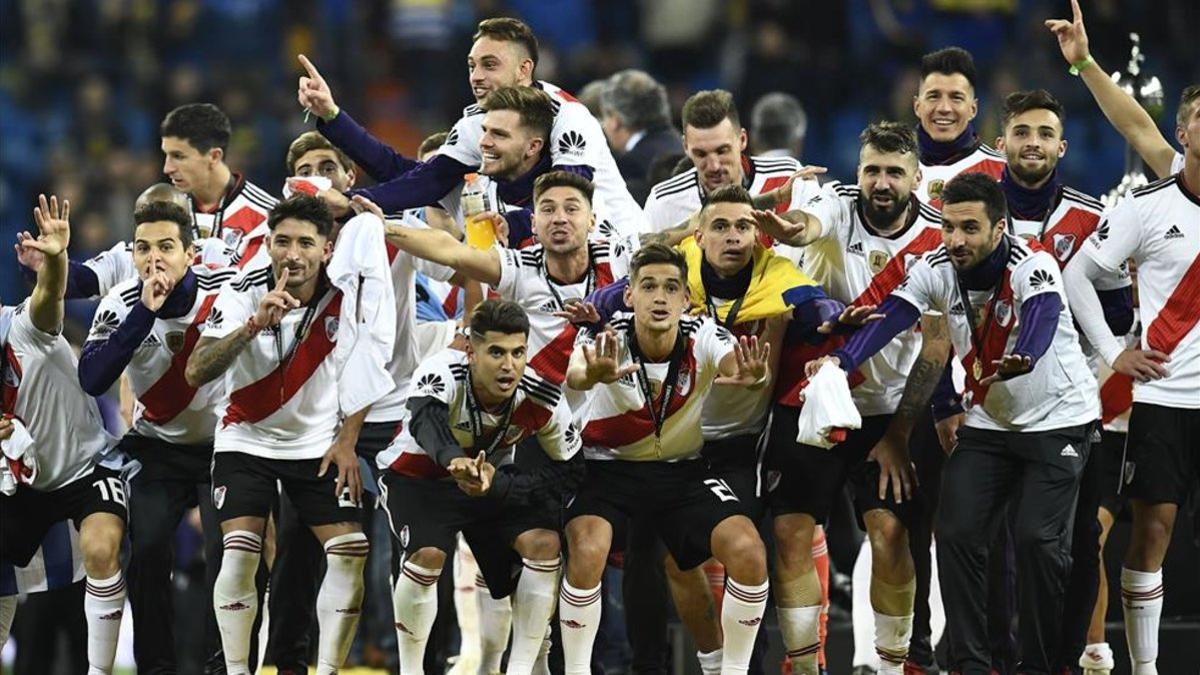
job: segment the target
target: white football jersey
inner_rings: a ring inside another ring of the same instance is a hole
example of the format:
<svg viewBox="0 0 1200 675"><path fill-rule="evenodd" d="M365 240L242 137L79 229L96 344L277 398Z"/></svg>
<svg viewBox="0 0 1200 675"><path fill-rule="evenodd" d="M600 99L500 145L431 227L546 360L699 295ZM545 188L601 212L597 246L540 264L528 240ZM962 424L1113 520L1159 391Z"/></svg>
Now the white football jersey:
<svg viewBox="0 0 1200 675"><path fill-rule="evenodd" d="M1177 151L1173 158L1170 170L1172 175L1176 174L1183 170L1185 162L1185 156Z"/></svg>
<svg viewBox="0 0 1200 675"><path fill-rule="evenodd" d="M567 461L579 451L581 443L579 429L572 423L572 413L559 388L544 379L527 366L514 395L509 423L493 452L489 452L488 461L497 466L513 462L514 445L527 438L536 436L543 450L552 460ZM450 415L451 432L469 457L474 457L480 449L486 450L493 436L504 422L505 414L480 410L482 430L480 443L488 442L483 448L477 448L468 396L469 370L467 353L452 349L445 349L424 362L415 372L405 397L432 397L447 404ZM376 459L378 468L417 478L443 479L449 475L412 437L409 426L411 414L406 408L394 439L387 449L379 453Z"/></svg>
<svg viewBox="0 0 1200 675"><path fill-rule="evenodd" d="M89 474L98 460L116 441L105 430L96 401L81 389L78 378L78 362L73 350L63 335L45 333L34 326L28 314L28 301L20 305L0 307L0 343L3 359L0 363L3 413L14 415L25 424L35 443L31 450L38 469L31 487L43 491L55 490Z"/></svg>
<svg viewBox="0 0 1200 675"><path fill-rule="evenodd" d="M102 298L110 293L113 288L120 284L138 278L132 255L133 246L132 242L120 242L82 263L96 275L99 290L98 297ZM238 257L237 251L223 241L214 237L194 241L195 253L193 265L203 265L213 268L220 268L236 264Z"/></svg>
<svg viewBox="0 0 1200 675"><path fill-rule="evenodd" d="M500 279L495 289L502 298L518 303L528 314L531 329L528 342L529 366L558 387L564 382L567 366L576 336L576 326L565 319L553 315L570 302L586 298L592 292L628 275L628 255L623 246L605 241L588 240L590 267L584 279L568 284L561 284L551 279L546 269L544 249L540 243L523 249L498 249L501 263Z"/></svg>
<svg viewBox="0 0 1200 675"><path fill-rule="evenodd" d="M593 208L598 223L609 221L621 237L633 236L645 230L645 217L640 207L631 195L618 169L601 126L584 105L563 89L544 81L538 81L534 84L550 96L555 113L549 144L552 166L588 166L592 168L594 185ZM478 145L482 135L482 120L485 112L478 103L464 108L463 115L451 130L447 139L438 152L466 165L479 166L483 159Z"/></svg>
<svg viewBox="0 0 1200 675"><path fill-rule="evenodd" d="M215 210L208 212L200 211L189 194L189 201L192 205L193 220L196 240L211 237L219 239L236 251L235 263L240 267L255 266L260 262L267 262L267 245L270 233L267 221L270 210L279 202L276 198L235 172L233 188L224 195Z"/></svg>
<svg viewBox="0 0 1200 675"><path fill-rule="evenodd" d="M923 313L932 309L947 315L951 340L969 378L963 404L968 410L965 424L971 427L1001 431L1038 432L1091 423L1097 418L1097 384L1083 356L1067 301L1059 266L1048 252L1032 249L1019 238L1008 236L1009 256L1002 278L993 291L968 291L969 305L960 295L958 276L943 245L919 259L894 294L916 306ZM1064 304L1051 345L1029 373L983 387L978 382L996 371L992 361L1010 353L1018 338L1023 302L1043 293L1057 293ZM976 340L968 322L969 307L981 318L977 333L981 351L976 352Z"/></svg>
<svg viewBox="0 0 1200 675"><path fill-rule="evenodd" d="M585 458L592 460L670 461L694 459L701 450L704 442L701 425L702 409L718 375L721 360L734 349L734 340L730 332L706 317L685 317L679 320L685 346L671 400L666 402L660 437L656 439L654 423L636 373L624 377L612 384L598 384L591 390L582 419L586 420L583 435ZM620 337L618 364L623 367L632 363L628 343L633 321L633 313L617 312L610 323ZM661 399L669 369L668 362L644 364L654 395ZM580 329L575 349L593 344L595 337L592 328Z"/></svg>
<svg viewBox="0 0 1200 675"><path fill-rule="evenodd" d="M222 382L219 378L198 388L191 387L184 377L187 361L198 341L223 285L237 273L233 268L214 270L197 265L181 283L195 285L193 304L186 314L175 318L155 318L150 332L136 349L125 371L135 398L132 430L139 435L179 444L199 444L212 440L216 423L214 408L222 392ZM135 279L118 284L100 303L87 338L88 342L107 341L140 302L142 287L140 280Z"/></svg>
<svg viewBox="0 0 1200 675"><path fill-rule="evenodd" d="M366 417L367 422L393 422L402 418L406 410L405 404L409 380L420 361L419 343L415 336L416 326L416 301L415 274L420 272L437 281L445 282L455 274L453 269L413 256L389 243L386 248L395 289L396 309L396 335L393 354L387 368L395 384L395 388L372 405ZM425 223L405 217L403 225L423 229L428 227Z"/></svg>
<svg viewBox="0 0 1200 675"><path fill-rule="evenodd" d="M960 174L973 173L983 173L999 180L1006 165L1006 160L1003 154L981 143L973 152L948 164L928 165L922 161L919 165L922 179L914 194L924 203L940 210L942 206L941 195L946 183Z"/></svg>
<svg viewBox="0 0 1200 675"><path fill-rule="evenodd" d="M214 445L214 452L234 451L274 459L312 459L322 457L332 442L339 417L336 367L332 353L336 343L341 303L341 291L329 288L307 306L288 311L278 328L261 330L239 354L223 375L224 392L216 408L217 424ZM256 312L261 300L277 283L269 264L242 271L222 288L201 337L222 338L241 329Z"/></svg>
<svg viewBox="0 0 1200 675"><path fill-rule="evenodd" d="M887 236L879 235L868 225L862 211L860 188L856 185L845 185L834 182L823 186L821 193L800 208L822 222L821 236L806 248L804 254L804 270L824 288L828 296L849 305L879 304L904 278L906 272L920 256L940 246L942 241L940 213L913 198L908 223L900 232ZM862 365L859 371L865 379L852 389L853 400L863 416L895 413L909 373L921 349L921 336L916 330L907 330L897 336L885 347Z"/></svg>
<svg viewBox="0 0 1200 675"><path fill-rule="evenodd" d="M678 225L702 208L705 194L697 169L694 167L655 185L651 189L645 204L645 213L649 228L647 232L660 232ZM742 156L743 183L751 196L757 196L783 185L802 165L791 157ZM777 207L776 211L781 213L798 208L819 192L820 186L814 178L794 183L791 203Z"/></svg>
<svg viewBox="0 0 1200 675"><path fill-rule="evenodd" d="M1143 329L1140 347L1166 352L1172 359L1166 365L1169 375L1163 379L1134 383L1134 401L1170 407L1200 409L1200 230L1200 198L1188 191L1178 174L1169 177L1134 190L1124 197L1083 245L1082 251L1104 269L1116 273L1131 257L1137 265L1139 309Z"/></svg>

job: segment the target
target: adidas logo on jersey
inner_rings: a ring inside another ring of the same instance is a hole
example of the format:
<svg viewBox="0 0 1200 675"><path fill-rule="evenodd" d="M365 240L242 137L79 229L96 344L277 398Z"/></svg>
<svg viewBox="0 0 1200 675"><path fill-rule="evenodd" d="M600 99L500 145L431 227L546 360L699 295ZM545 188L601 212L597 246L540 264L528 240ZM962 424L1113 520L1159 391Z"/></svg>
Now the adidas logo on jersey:
<svg viewBox="0 0 1200 675"><path fill-rule="evenodd" d="M445 391L445 385L441 377L435 374L426 374L418 381L417 386L418 392L424 395L431 396L441 396Z"/></svg>
<svg viewBox="0 0 1200 675"><path fill-rule="evenodd" d="M151 334L139 345L143 348L152 348L160 346L161 344L160 340L153 334Z"/></svg>
<svg viewBox="0 0 1200 675"><path fill-rule="evenodd" d="M558 151L562 154L582 153L586 146L586 142L582 135L576 131L569 131L561 137L558 142Z"/></svg>
<svg viewBox="0 0 1200 675"><path fill-rule="evenodd" d="M1030 278L1030 285L1032 290L1036 291L1040 290L1045 286L1054 286L1055 282L1052 276L1046 270L1035 270Z"/></svg>
<svg viewBox="0 0 1200 675"><path fill-rule="evenodd" d="M445 141L444 140L444 145L452 146L456 144L459 138L459 133L458 135L457 129L452 129L449 133Z"/></svg>
<svg viewBox="0 0 1200 675"><path fill-rule="evenodd" d="M1178 225L1172 225L1168 230L1164 236L1164 239L1181 239L1185 237L1184 233L1180 229Z"/></svg>
<svg viewBox="0 0 1200 675"><path fill-rule="evenodd" d="M1061 450L1060 455L1064 457L1073 457L1078 458L1079 454L1072 445L1068 444Z"/></svg>
<svg viewBox="0 0 1200 675"><path fill-rule="evenodd" d="M553 313L558 311L558 306L554 300L549 300L540 306L539 306L537 311L544 313Z"/></svg>
<svg viewBox="0 0 1200 675"><path fill-rule="evenodd" d="M966 315L966 310L964 306L961 302L957 302L950 308L949 312L953 315L964 316Z"/></svg>
<svg viewBox="0 0 1200 675"><path fill-rule="evenodd" d="M97 314L94 320L92 328L92 334L96 337L100 337L109 335L116 330L120 322L114 311L106 310Z"/></svg>
<svg viewBox="0 0 1200 675"><path fill-rule="evenodd" d="M470 420L464 419L453 425L453 429L464 431L470 431L471 425Z"/></svg>
<svg viewBox="0 0 1200 675"><path fill-rule="evenodd" d="M847 252L861 256L865 256L865 253L863 245L861 242L856 242L847 247Z"/></svg>

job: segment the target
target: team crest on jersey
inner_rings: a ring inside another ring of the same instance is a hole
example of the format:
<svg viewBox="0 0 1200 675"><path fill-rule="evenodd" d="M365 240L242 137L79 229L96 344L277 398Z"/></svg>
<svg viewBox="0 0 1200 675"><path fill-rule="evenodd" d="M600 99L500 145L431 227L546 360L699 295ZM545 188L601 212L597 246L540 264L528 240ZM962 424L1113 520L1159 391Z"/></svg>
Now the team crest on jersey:
<svg viewBox="0 0 1200 675"><path fill-rule="evenodd" d="M931 180L928 186L928 193L930 200L939 200L945 186L945 181L941 179Z"/></svg>
<svg viewBox="0 0 1200 675"><path fill-rule="evenodd" d="M165 342L166 346L173 354L177 354L183 347L185 339L185 333L182 331L174 331L166 333L165 337Z"/></svg>
<svg viewBox="0 0 1200 675"><path fill-rule="evenodd" d="M213 488L212 496L214 507L219 510L223 507L227 491L226 486L218 486Z"/></svg>
<svg viewBox="0 0 1200 675"><path fill-rule="evenodd" d="M995 306L995 315L997 323L1002 327L1008 327L1013 317L1013 312L1011 303L1005 300L998 300Z"/></svg>
<svg viewBox="0 0 1200 675"><path fill-rule="evenodd" d="M690 388L692 384L692 376L691 369L687 368L681 368L677 378L676 387L677 392L682 396L687 396L690 392Z"/></svg>
<svg viewBox="0 0 1200 675"><path fill-rule="evenodd" d="M1134 461L1126 461L1123 466L1122 475L1123 483L1127 485L1131 484L1135 473L1136 465Z"/></svg>
<svg viewBox="0 0 1200 675"><path fill-rule="evenodd" d="M325 317L324 324L327 339L331 342L336 342L339 323L338 317L335 316L331 317Z"/></svg>
<svg viewBox="0 0 1200 675"><path fill-rule="evenodd" d="M221 237L222 241L231 248L236 249L242 238L244 233L241 231L236 229L222 230Z"/></svg>
<svg viewBox="0 0 1200 675"><path fill-rule="evenodd" d="M403 525L398 534L398 538L401 549L407 550L410 539L410 529L408 525Z"/></svg>
<svg viewBox="0 0 1200 675"><path fill-rule="evenodd" d="M869 266L873 274L879 274L885 268L891 257L886 251L874 250L869 253L868 258Z"/></svg>
<svg viewBox="0 0 1200 675"><path fill-rule="evenodd" d="M1055 234L1053 237L1053 247L1055 257L1061 262L1066 262L1075 246L1076 238L1075 234Z"/></svg>

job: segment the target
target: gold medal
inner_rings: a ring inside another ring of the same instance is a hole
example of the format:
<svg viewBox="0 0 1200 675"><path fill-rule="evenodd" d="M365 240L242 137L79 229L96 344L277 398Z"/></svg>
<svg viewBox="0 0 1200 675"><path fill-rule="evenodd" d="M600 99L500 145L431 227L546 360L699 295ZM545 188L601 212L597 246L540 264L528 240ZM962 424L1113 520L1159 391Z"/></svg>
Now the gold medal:
<svg viewBox="0 0 1200 675"><path fill-rule="evenodd" d="M982 362L977 358L973 364L973 372L974 378L978 381L982 379L983 375L983 369Z"/></svg>

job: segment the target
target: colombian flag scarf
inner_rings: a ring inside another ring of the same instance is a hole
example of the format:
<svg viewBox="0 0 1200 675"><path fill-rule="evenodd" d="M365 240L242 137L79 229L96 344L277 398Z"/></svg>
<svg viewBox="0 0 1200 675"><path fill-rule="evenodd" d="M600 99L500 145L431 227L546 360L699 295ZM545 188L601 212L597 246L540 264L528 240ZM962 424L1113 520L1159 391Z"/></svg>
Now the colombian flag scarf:
<svg viewBox="0 0 1200 675"><path fill-rule="evenodd" d="M734 318L734 323L739 324L791 313L793 308L815 297L823 297L824 293L820 286L789 260L757 244L752 255L752 268L749 286ZM702 278L703 251L693 238L688 238L676 247L685 255L688 267L688 282L691 304L691 313L697 315L707 313L709 301ZM727 303L715 308L716 318L723 326L728 323L728 314L736 303Z"/></svg>

